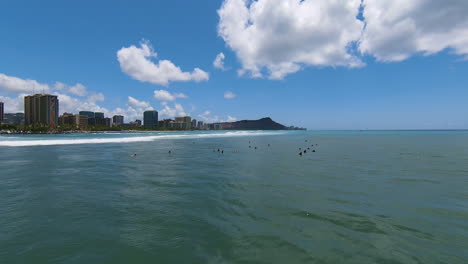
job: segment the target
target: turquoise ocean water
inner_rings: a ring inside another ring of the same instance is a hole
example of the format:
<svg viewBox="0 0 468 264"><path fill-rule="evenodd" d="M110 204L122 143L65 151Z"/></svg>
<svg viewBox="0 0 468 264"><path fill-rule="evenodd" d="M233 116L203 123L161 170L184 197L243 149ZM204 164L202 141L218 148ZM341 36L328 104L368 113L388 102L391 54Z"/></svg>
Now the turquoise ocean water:
<svg viewBox="0 0 468 264"><path fill-rule="evenodd" d="M237 132L213 131L209 132L126 133L23 136L0 136L0 263L468 263L468 131L270 131ZM298 152L317 143L301 157ZM224 154L212 151L219 148Z"/></svg>

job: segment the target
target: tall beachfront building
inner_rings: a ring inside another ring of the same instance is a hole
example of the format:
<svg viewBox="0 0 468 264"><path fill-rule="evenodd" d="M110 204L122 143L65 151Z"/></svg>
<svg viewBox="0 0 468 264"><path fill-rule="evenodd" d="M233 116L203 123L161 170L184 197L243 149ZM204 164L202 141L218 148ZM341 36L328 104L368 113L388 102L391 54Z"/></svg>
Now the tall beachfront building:
<svg viewBox="0 0 468 264"><path fill-rule="evenodd" d="M144 112L144 126L147 127L153 128L158 126L158 112L154 110L149 110Z"/></svg>
<svg viewBox="0 0 468 264"><path fill-rule="evenodd" d="M120 115L114 115L113 118L113 124L114 126L118 126L123 125L124 121L124 116Z"/></svg>
<svg viewBox="0 0 468 264"><path fill-rule="evenodd" d="M57 96L48 94L34 94L36 95L24 96L24 103L25 125L40 125L52 127L56 127L58 123L59 111L59 101Z"/></svg>
<svg viewBox="0 0 468 264"><path fill-rule="evenodd" d="M4 117L4 103L2 102L0 102L0 124L3 123Z"/></svg>
<svg viewBox="0 0 468 264"><path fill-rule="evenodd" d="M183 117L175 117L175 122L177 123L181 123L182 127L180 128L185 129L191 129L192 124L191 121L191 117L189 116L185 116Z"/></svg>

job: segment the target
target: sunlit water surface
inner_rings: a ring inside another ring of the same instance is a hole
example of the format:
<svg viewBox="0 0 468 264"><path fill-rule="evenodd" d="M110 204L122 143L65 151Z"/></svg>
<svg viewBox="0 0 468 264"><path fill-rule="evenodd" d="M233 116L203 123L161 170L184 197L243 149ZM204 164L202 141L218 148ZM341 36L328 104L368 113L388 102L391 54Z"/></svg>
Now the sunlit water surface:
<svg viewBox="0 0 468 264"><path fill-rule="evenodd" d="M0 263L468 263L468 131L345 131L231 132L217 131L212 132L126 133L25 136L0 136ZM309 147L307 153L301 157L298 152ZM212 150L223 149L224 155Z"/></svg>

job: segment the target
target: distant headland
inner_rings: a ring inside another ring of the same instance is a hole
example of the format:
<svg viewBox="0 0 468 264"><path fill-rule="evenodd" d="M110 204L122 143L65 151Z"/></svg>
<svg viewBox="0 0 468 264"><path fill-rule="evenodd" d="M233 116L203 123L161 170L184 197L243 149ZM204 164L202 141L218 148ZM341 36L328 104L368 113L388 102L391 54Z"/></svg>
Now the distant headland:
<svg viewBox="0 0 468 264"><path fill-rule="evenodd" d="M220 123L224 130L307 130L304 128L295 127L293 126L287 127L274 121L270 117L266 117L256 120L244 120L232 122L224 122Z"/></svg>

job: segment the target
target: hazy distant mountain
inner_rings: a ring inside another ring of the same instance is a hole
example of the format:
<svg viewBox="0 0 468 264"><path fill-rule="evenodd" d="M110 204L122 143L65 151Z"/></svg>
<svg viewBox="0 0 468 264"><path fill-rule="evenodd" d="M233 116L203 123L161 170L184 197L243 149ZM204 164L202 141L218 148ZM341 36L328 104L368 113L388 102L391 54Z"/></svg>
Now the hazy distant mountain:
<svg viewBox="0 0 468 264"><path fill-rule="evenodd" d="M223 129L232 130L286 130L289 128L285 126L274 121L271 118L267 117L266 118L262 118L258 120L244 120L233 122L225 122L221 123L223 128Z"/></svg>

